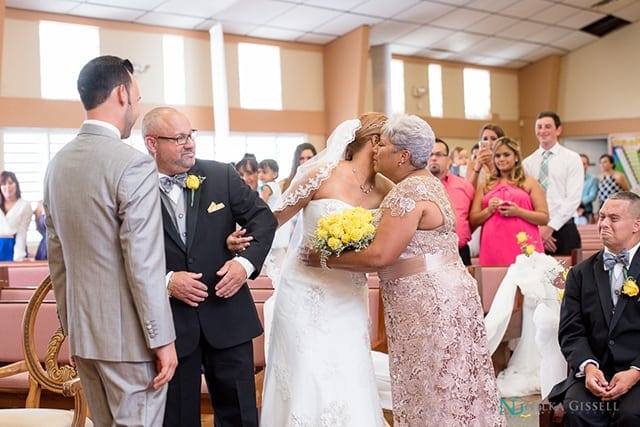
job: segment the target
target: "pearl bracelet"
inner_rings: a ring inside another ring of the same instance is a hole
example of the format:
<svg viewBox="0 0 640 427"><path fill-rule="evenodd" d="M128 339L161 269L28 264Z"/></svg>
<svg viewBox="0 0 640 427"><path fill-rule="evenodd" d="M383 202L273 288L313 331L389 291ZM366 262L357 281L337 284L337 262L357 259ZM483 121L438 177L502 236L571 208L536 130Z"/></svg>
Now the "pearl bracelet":
<svg viewBox="0 0 640 427"><path fill-rule="evenodd" d="M330 270L330 269L327 264L328 256L329 256L326 252L322 251L320 254L320 265L323 270Z"/></svg>

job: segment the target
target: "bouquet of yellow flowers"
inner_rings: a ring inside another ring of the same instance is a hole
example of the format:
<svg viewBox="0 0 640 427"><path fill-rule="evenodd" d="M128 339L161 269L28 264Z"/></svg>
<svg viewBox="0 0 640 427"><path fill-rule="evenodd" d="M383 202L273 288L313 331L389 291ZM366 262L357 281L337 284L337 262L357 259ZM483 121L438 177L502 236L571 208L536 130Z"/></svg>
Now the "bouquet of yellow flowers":
<svg viewBox="0 0 640 427"><path fill-rule="evenodd" d="M522 253L527 256L531 256L535 250L535 246L530 243L530 236L526 232L522 231L516 234L516 239L521 248Z"/></svg>
<svg viewBox="0 0 640 427"><path fill-rule="evenodd" d="M339 256L342 251L349 250L353 250L358 251L367 247L374 238L376 229L373 223L373 215L370 211L360 207L346 209L340 212L320 218L317 223L317 227L311 240L311 244L313 248L318 249L321 253L321 265L326 269L326 258L331 255Z"/></svg>

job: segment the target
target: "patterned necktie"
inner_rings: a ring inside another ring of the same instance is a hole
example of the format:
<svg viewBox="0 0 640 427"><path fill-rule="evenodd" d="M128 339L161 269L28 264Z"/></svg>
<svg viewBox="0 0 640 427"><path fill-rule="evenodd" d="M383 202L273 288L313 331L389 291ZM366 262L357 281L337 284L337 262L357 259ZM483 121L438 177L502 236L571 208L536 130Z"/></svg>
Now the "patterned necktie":
<svg viewBox="0 0 640 427"><path fill-rule="evenodd" d="M542 161L539 173L538 180L542 187L545 192L547 191L548 183L548 167L549 159L553 153L550 151L544 151L542 154Z"/></svg>
<svg viewBox="0 0 640 427"><path fill-rule="evenodd" d="M629 253L627 249L622 249L618 255L615 255L609 252L605 252L603 255L604 259L604 266L605 270L609 271L613 269L616 264L622 264L625 269L629 262Z"/></svg>
<svg viewBox="0 0 640 427"><path fill-rule="evenodd" d="M170 193L174 185L176 184L184 189L187 176L187 173L180 173L182 174L177 174L171 177L169 176L160 176L160 184L162 189L166 194Z"/></svg>

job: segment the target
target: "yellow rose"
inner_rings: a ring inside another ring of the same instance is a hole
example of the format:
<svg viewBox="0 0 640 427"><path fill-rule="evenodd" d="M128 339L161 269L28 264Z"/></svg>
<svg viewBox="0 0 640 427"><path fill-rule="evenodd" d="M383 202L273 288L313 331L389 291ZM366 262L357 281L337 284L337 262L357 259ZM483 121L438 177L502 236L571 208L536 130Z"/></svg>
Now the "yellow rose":
<svg viewBox="0 0 640 427"><path fill-rule="evenodd" d="M201 179L195 175L189 175L187 176L186 183L186 187L191 190L198 190L200 186L201 182Z"/></svg>
<svg viewBox="0 0 640 427"><path fill-rule="evenodd" d="M357 228L350 231L349 236L352 242L353 241L357 241L363 238L363 230L359 228Z"/></svg>
<svg viewBox="0 0 640 427"><path fill-rule="evenodd" d="M332 237L340 239L343 235L343 231L342 227L338 224L331 224L329 228L329 233Z"/></svg>
<svg viewBox="0 0 640 427"><path fill-rule="evenodd" d="M622 287L622 293L631 297L637 296L640 290L637 284L633 278L631 277L627 277L629 278L626 278L624 283Z"/></svg>
<svg viewBox="0 0 640 427"><path fill-rule="evenodd" d="M324 229L317 229L315 233L317 237L323 240L326 240L329 236L329 234L327 230L323 228Z"/></svg>
<svg viewBox="0 0 640 427"><path fill-rule="evenodd" d="M528 234L527 236L526 232L523 231L516 234L517 243L522 245L528 241Z"/></svg>
<svg viewBox="0 0 640 427"><path fill-rule="evenodd" d="M332 237L331 237L327 240L327 244L331 249L335 250L338 249L342 246L342 242L340 239Z"/></svg>
<svg viewBox="0 0 640 427"><path fill-rule="evenodd" d="M524 253L528 256L532 255L535 251L535 246L530 244L528 244L524 249Z"/></svg>

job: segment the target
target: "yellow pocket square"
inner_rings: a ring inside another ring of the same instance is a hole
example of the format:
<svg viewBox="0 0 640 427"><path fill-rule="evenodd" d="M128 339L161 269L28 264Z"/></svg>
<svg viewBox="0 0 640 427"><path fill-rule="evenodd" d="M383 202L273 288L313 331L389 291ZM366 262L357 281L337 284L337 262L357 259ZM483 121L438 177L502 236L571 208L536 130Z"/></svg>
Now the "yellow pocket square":
<svg viewBox="0 0 640 427"><path fill-rule="evenodd" d="M219 210L224 208L225 207L224 203L220 202L220 203L211 202L207 210L208 213L212 213Z"/></svg>

